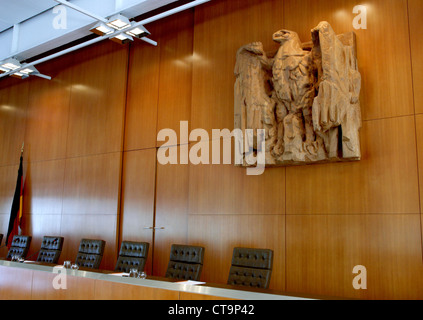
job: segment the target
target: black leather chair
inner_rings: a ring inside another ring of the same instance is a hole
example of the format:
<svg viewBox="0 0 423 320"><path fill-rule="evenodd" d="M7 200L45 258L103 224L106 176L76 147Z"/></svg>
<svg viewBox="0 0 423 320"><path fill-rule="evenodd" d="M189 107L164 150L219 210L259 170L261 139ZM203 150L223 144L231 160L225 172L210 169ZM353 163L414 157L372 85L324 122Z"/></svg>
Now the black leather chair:
<svg viewBox="0 0 423 320"><path fill-rule="evenodd" d="M43 240L41 246L41 250L40 250L36 261L39 262L51 263L53 264L57 263L61 254L63 245L64 239L63 237L45 236L44 235Z"/></svg>
<svg viewBox="0 0 423 320"><path fill-rule="evenodd" d="M267 289L269 286L273 264L273 251L269 249L236 248L234 248L232 260L232 264L230 269L228 281L228 285L244 286Z"/></svg>
<svg viewBox="0 0 423 320"><path fill-rule="evenodd" d="M31 236L19 235L15 235L12 240L11 246L8 252L6 259L11 259L13 255L14 256L17 256L22 258L26 258L30 245L32 238Z"/></svg>
<svg viewBox="0 0 423 320"><path fill-rule="evenodd" d="M171 248L170 259L166 273L165 277L174 279L183 280L188 280L199 281L201 274L203 265L204 255L205 248L197 246L181 245L173 244Z"/></svg>
<svg viewBox="0 0 423 320"><path fill-rule="evenodd" d="M129 273L131 269L135 268L139 271L143 271L144 269L148 254L149 247L149 243L143 242L139 242L123 241L121 245L119 256L115 267L115 271Z"/></svg>
<svg viewBox="0 0 423 320"><path fill-rule="evenodd" d="M105 245L105 241L101 240L86 239L82 239L80 243L79 250L75 262L79 267L87 268L92 269L98 269L100 265L104 253Z"/></svg>

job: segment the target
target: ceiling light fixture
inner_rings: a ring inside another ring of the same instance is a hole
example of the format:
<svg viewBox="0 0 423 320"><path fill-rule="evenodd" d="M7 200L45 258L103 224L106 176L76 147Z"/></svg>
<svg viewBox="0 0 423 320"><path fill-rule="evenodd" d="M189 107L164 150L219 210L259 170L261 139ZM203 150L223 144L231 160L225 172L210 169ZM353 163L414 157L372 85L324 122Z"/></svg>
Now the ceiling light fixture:
<svg viewBox="0 0 423 320"><path fill-rule="evenodd" d="M117 30L122 30L131 26L129 19L124 16L120 14L118 14L116 15L111 17L108 21L107 25Z"/></svg>
<svg viewBox="0 0 423 320"><path fill-rule="evenodd" d="M151 34L145 27L141 25L141 26L136 27L130 30L125 32L127 34L133 37L140 39L147 36Z"/></svg>
<svg viewBox="0 0 423 320"><path fill-rule="evenodd" d="M124 33L121 33L115 36L109 39L117 43L121 44L125 44L134 40L133 39L131 36Z"/></svg>
<svg viewBox="0 0 423 320"><path fill-rule="evenodd" d="M8 72L12 70L15 70L21 67L21 65L18 60L11 58L5 61L1 62L0 66L2 69L6 69L6 72Z"/></svg>
<svg viewBox="0 0 423 320"><path fill-rule="evenodd" d="M29 75L28 74L24 74L20 72L16 72L16 73L11 74L11 78L12 77L20 79L24 79L29 77Z"/></svg>
<svg viewBox="0 0 423 320"><path fill-rule="evenodd" d="M116 30L108 26L105 23L101 22L100 22L96 24L90 31L100 36L102 36L113 33Z"/></svg>

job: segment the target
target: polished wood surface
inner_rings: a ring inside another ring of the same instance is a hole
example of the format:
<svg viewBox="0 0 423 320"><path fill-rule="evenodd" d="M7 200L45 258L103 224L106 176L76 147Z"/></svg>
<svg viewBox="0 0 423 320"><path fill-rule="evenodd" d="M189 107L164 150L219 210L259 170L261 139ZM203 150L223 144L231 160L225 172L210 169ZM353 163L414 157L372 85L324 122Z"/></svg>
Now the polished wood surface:
<svg viewBox="0 0 423 320"><path fill-rule="evenodd" d="M357 162L287 168L287 191L286 195L287 207L287 214L369 214L420 213L415 131L414 127L414 116L409 116L372 121L365 121L361 132L362 144L362 160Z"/></svg>
<svg viewBox="0 0 423 320"><path fill-rule="evenodd" d="M157 174L155 227L159 228L155 230L154 255L154 261L153 268L155 276L165 276L170 256L171 244L188 244L187 240L189 201L189 166L181 164L175 165L170 164L166 165L162 165L158 162L157 167ZM169 147L179 153L182 147L177 147Z"/></svg>
<svg viewBox="0 0 423 320"><path fill-rule="evenodd" d="M128 284L124 284L108 282L104 281L96 281L95 294L96 300L179 300L179 292L175 291L165 290L156 288L140 287Z"/></svg>
<svg viewBox="0 0 423 320"><path fill-rule="evenodd" d="M72 92L70 101L67 146L67 157L122 151L127 77L128 47L119 45L110 41L105 41L94 46L90 46L75 52L71 78L72 86Z"/></svg>
<svg viewBox="0 0 423 320"><path fill-rule="evenodd" d="M29 162L25 164L26 176L24 190L25 195L23 205L23 212L26 214L62 214L63 195L66 160L62 159L63 160L58 160L35 162Z"/></svg>
<svg viewBox="0 0 423 320"><path fill-rule="evenodd" d="M58 274L34 271L32 282L32 287L31 298L34 300L94 300L96 297L96 281L93 279L78 277L67 275L66 283L61 283L61 285L66 285L66 289L55 289L53 286L53 281Z"/></svg>
<svg viewBox="0 0 423 320"><path fill-rule="evenodd" d="M423 36L423 26L421 22L421 18L423 14L423 2L418 0L408 0L409 17L411 50L412 60L413 83L414 87L415 109L415 113L423 113L423 92L419 89L420 85L423 81L423 44L421 40Z"/></svg>
<svg viewBox="0 0 423 320"><path fill-rule="evenodd" d="M156 148L143 150L124 152L122 183L122 195L120 225L120 242L125 241L147 242L150 244L147 262L145 268L147 274L151 274L152 270L153 244L153 230L149 228L154 226L154 206L156 170Z"/></svg>
<svg viewBox="0 0 423 320"><path fill-rule="evenodd" d="M0 300L31 300L31 291L33 272L35 271L29 270L11 269L7 267L1 266L0 269Z"/></svg>
<svg viewBox="0 0 423 320"><path fill-rule="evenodd" d="M128 76L127 100L126 109L124 151L150 148L156 147L157 108L159 84L160 57L158 48L141 41L139 42L131 43L130 48ZM155 35L160 32L160 25L158 21L156 23L146 26L150 32Z"/></svg>
<svg viewBox="0 0 423 320"><path fill-rule="evenodd" d="M0 159L0 166L19 164L19 160L22 143L24 142L26 121L26 113L29 95L29 83L20 81L15 78L9 78L7 79L3 79L0 83L0 148L1 152Z"/></svg>
<svg viewBox="0 0 423 320"><path fill-rule="evenodd" d="M189 121L190 119L192 88L192 65L196 58L193 52L193 32L194 14L193 10L187 10L170 18L164 19L161 23L161 35L159 39L160 49L160 70L159 79L157 132L163 129L171 129L178 133L179 137L180 121ZM157 147L164 143L157 140Z"/></svg>
<svg viewBox="0 0 423 320"><path fill-rule="evenodd" d="M195 9L194 45L193 53L196 58L193 63L193 79L191 121L192 128L201 128L207 130L211 136L212 129L234 128L234 70L237 50L242 46L251 42L260 41L270 52L278 47L272 40L272 34L276 31L282 29L284 24L283 17L284 10L282 1L267 0L263 1L251 0L237 0L223 1L219 0L207 3Z"/></svg>
<svg viewBox="0 0 423 320"><path fill-rule="evenodd" d="M361 102L363 119L367 120L413 114L412 81L408 24L407 0L374 0L366 1L365 5L367 9L367 29L356 30L353 26L353 20L356 16L353 12L353 8L360 3L353 0L307 0L303 1L285 0L284 27L290 30L295 30L303 41L311 40L311 29L318 25L319 21L328 21L337 33L355 32L357 36L357 56L359 68L362 78Z"/></svg>
<svg viewBox="0 0 423 320"><path fill-rule="evenodd" d="M420 219L419 215L401 215L319 215L313 216L307 215L287 216L286 254L287 292L314 292L322 295L329 293L334 296L365 299L421 299L423 292L422 282L423 278L423 268L421 258ZM357 274L353 274L353 268L358 265L365 266L367 271L367 290L354 290L353 281Z"/></svg>
<svg viewBox="0 0 423 320"><path fill-rule="evenodd" d="M73 70L72 64L74 56L68 55L44 64L38 68L44 73L52 76L51 82L41 78L35 78L28 82L30 92L27 113L27 122L25 132L25 153L30 161L40 161L60 159L66 158L66 153L68 133L69 111L72 88L72 83L70 78Z"/></svg>
<svg viewBox="0 0 423 320"><path fill-rule="evenodd" d="M120 193L121 158L123 153L118 152L91 156L66 159L65 177L64 182L63 214L96 214L107 215L105 214L117 215Z"/></svg>

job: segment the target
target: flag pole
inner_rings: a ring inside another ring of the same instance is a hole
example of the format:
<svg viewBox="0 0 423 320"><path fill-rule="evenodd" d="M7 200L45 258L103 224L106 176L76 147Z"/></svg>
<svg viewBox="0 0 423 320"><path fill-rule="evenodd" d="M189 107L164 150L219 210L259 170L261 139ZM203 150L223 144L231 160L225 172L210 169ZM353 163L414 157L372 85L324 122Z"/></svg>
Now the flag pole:
<svg viewBox="0 0 423 320"><path fill-rule="evenodd" d="M24 150L24 142L23 142L21 150L21 156L23 156Z"/></svg>

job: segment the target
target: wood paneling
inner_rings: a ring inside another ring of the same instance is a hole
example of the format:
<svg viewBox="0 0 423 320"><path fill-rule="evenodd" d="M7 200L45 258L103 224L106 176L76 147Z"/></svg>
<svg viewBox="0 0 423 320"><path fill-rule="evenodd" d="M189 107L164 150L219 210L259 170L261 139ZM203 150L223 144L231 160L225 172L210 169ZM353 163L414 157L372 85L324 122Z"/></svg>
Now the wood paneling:
<svg viewBox="0 0 423 320"><path fill-rule="evenodd" d="M131 43L130 52L128 78L127 99L125 129L124 151L131 150L151 148L156 146L157 108L158 100L160 63L160 52L158 48L142 41ZM160 23L155 23L147 26L149 31L155 36L160 34Z"/></svg>
<svg viewBox="0 0 423 320"><path fill-rule="evenodd" d="M33 270L25 270L6 267L0 266L0 300L31 300L31 292Z"/></svg>
<svg viewBox="0 0 423 320"><path fill-rule="evenodd" d="M189 166L180 164L178 165L162 165L158 162L157 167L156 207L155 226L159 228L164 227L165 229L158 229L155 233L155 241L154 248L155 248L153 269L156 276L164 276L167 268L170 256L170 249L172 244L186 244L187 240L189 183ZM170 147L176 148L179 153L181 147Z"/></svg>
<svg viewBox="0 0 423 320"><path fill-rule="evenodd" d="M24 187L24 193L23 212L27 214L62 214L62 209L63 189L64 185L65 165L66 160L55 160L51 161L33 162L26 163L26 177Z"/></svg>
<svg viewBox="0 0 423 320"><path fill-rule="evenodd" d="M161 36L159 41L160 47L160 71L159 92L158 109L157 132L163 129L172 129L179 134L180 121L190 121L192 78L192 64L196 57L193 53L193 27L194 13L191 9L161 21ZM157 141L157 147L164 143Z"/></svg>
<svg viewBox="0 0 423 320"><path fill-rule="evenodd" d="M124 153L122 184L121 224L120 241L133 241L146 242L150 243L149 254L145 269L148 274L151 274L151 270L153 251L153 233L152 229L145 229L154 225L154 206L156 170L156 149L143 150L127 152Z"/></svg>
<svg viewBox="0 0 423 320"><path fill-rule="evenodd" d="M420 191L420 204L422 204L423 202L423 188L422 190L423 182L423 115L416 115L416 130L417 142L418 164L419 179ZM419 211L422 213L423 215L423 212Z"/></svg>
<svg viewBox="0 0 423 320"><path fill-rule="evenodd" d="M12 203L16 185L18 173L19 165L8 166L0 167L0 213L5 214L10 214ZM7 226L6 228L7 232Z"/></svg>
<svg viewBox="0 0 423 320"><path fill-rule="evenodd" d="M2 79L0 83L0 162L0 166L19 164L20 151L25 137L26 111L28 102L28 91L29 83L13 78L9 78L7 79Z"/></svg>
<svg viewBox="0 0 423 320"><path fill-rule="evenodd" d="M414 114L412 90L412 82L407 12L407 0L373 0L367 1L363 4L367 7L367 29L354 30L353 20L356 16L353 12L353 8L360 3L354 0L285 0L284 27L297 32L303 41L311 40L311 29L317 26L320 21L328 21L337 33L343 33L353 31L357 34L357 50L359 69L362 76L362 84L361 99L363 120L376 119L404 115Z"/></svg>
<svg viewBox="0 0 423 320"><path fill-rule="evenodd" d="M219 297L207 295L197 294L185 292L180 292L180 296L179 299L182 300L234 300L236 299L232 299Z"/></svg>
<svg viewBox="0 0 423 320"><path fill-rule="evenodd" d="M410 31L412 62L413 71L414 87L415 109L415 113L423 113L423 93L420 89L421 84L423 81L423 44L421 40L423 37L423 25L421 22L423 14L423 2L419 0L408 0L409 11L410 27Z"/></svg>
<svg viewBox="0 0 423 320"><path fill-rule="evenodd" d="M96 281L96 287L95 296L96 300L179 300L179 291L174 291L155 288L144 287L133 285L117 283L102 281Z"/></svg>
<svg viewBox="0 0 423 320"><path fill-rule="evenodd" d="M270 289L285 291L285 216L279 215L249 215L251 216L239 215L220 216L212 215L189 215L188 243L194 245L201 245L205 247L204 265L201 280L213 283L226 283L228 279L234 247L239 247L272 249L274 252L273 270L271 280Z"/></svg>
<svg viewBox="0 0 423 320"><path fill-rule="evenodd" d="M195 9L194 45L193 77L191 123L192 128L201 128L207 130L210 134L212 129L222 129L227 128L232 130L234 126L233 106L234 102L234 85L235 81L234 70L237 50L243 45L257 41L263 42L264 47L270 51L274 50L276 46L272 40L273 33L283 28L283 1L263 0L214 0Z"/></svg>
<svg viewBox="0 0 423 320"><path fill-rule="evenodd" d="M63 204L63 214L96 214L103 215L107 214L114 215L118 215L120 192L121 158L121 152L92 156L67 159L66 161Z"/></svg>
<svg viewBox="0 0 423 320"><path fill-rule="evenodd" d="M110 41L105 41L96 45L87 47L74 53L74 61L71 78L72 88L69 112L69 124L67 144L67 157L122 151L125 102L126 94L128 47L119 45Z"/></svg>
<svg viewBox="0 0 423 320"><path fill-rule="evenodd" d="M287 214L345 214L420 213L419 200L416 146L414 116L409 116L373 121L365 121L361 132L362 144L362 160L358 162L294 167L287 168L286 188L287 192Z"/></svg>
<svg viewBox="0 0 423 320"><path fill-rule="evenodd" d="M56 159L62 159L66 157L66 153L68 126L69 107L71 90L70 76L72 71L73 55L68 55L44 64L38 68L53 78L49 81L36 77L29 82L29 89L30 93L27 114L27 123L25 133L25 148L29 161L38 161Z"/></svg>
<svg viewBox="0 0 423 320"><path fill-rule="evenodd" d="M419 215L389 215L385 216L375 215L349 215L319 215L317 216L287 216L286 253L287 292L304 292L325 295L367 299L421 299L423 292L423 268L421 258L420 219ZM365 266L367 271L367 290L354 290L353 285L353 279L358 274L353 274L353 268L357 265Z"/></svg>
<svg viewBox="0 0 423 320"><path fill-rule="evenodd" d="M248 176L245 168L236 167L233 165L194 165L190 164L190 169L189 188L190 186L189 209L190 214L213 214L217 215L236 214L270 214L279 215L285 213L285 168L266 169L263 175L257 176Z"/></svg>
<svg viewBox="0 0 423 320"><path fill-rule="evenodd" d="M55 289L53 286L53 280L60 274L34 271L32 283L32 299L35 300L95 300L95 290L96 280L87 278L77 277L69 275L66 275L66 283L59 283L63 286L66 285L66 289Z"/></svg>

